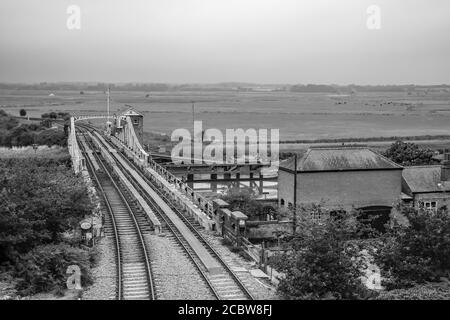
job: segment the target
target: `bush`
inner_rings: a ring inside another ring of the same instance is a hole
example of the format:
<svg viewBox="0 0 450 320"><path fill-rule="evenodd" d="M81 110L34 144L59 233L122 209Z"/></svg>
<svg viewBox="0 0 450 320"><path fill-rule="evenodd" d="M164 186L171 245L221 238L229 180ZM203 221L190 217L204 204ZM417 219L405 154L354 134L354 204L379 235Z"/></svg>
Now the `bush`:
<svg viewBox="0 0 450 320"><path fill-rule="evenodd" d="M61 233L75 228L77 224L86 214L90 214L92 208L89 199L88 194L81 177L75 176L68 167L51 159L8 159L0 161L0 211L0 263L14 262L17 257L31 250L36 246L52 243L57 243L62 240Z"/></svg>
<svg viewBox="0 0 450 320"><path fill-rule="evenodd" d="M279 271L284 273L285 277L280 280L278 289L285 298L292 299L357 299L367 297L370 293L363 285L361 278L364 274L365 263L361 252L362 248L354 242L350 241L354 236L359 224L355 217L350 215L342 219L335 219L329 216L325 217L320 220L314 220L308 215L300 215L299 220L299 230L287 243L287 247L291 250L286 253L274 256L271 260L271 264Z"/></svg>
<svg viewBox="0 0 450 320"><path fill-rule="evenodd" d="M20 278L16 287L20 295L27 295L55 290L59 291L66 288L66 282L69 276L66 272L68 267L72 265L77 265L81 271L81 283L82 287L92 284L92 276L90 272L91 263L88 251L78 248L72 247L66 244L59 244L57 245L46 245L37 247L22 257L19 258L16 264L16 276Z"/></svg>
<svg viewBox="0 0 450 320"><path fill-rule="evenodd" d="M8 134L9 136L8 140L11 146L18 146L20 147L32 145L34 143L35 137L34 133L30 131L26 125L21 125L11 130Z"/></svg>
<svg viewBox="0 0 450 320"><path fill-rule="evenodd" d="M52 124L52 121L48 119L45 119L40 122L41 127L50 128Z"/></svg>
<svg viewBox="0 0 450 320"><path fill-rule="evenodd" d="M67 146L67 130L63 131L57 130L42 130L46 127L50 127L52 121L47 118L50 117L68 117L67 113L60 112L60 113L43 114L42 117L45 119L39 124L19 124L17 120L6 114L3 110L0 116L0 146L12 147L15 146L22 147L29 146L35 143L37 144L51 146L56 145L63 146Z"/></svg>
<svg viewBox="0 0 450 320"><path fill-rule="evenodd" d="M82 272L82 285L90 284L89 268L96 260L95 252L84 250L77 247L77 237L72 237L69 242L63 233L75 231L82 219L93 210L87 191L81 177L74 174L68 164L70 157L66 152L62 154L57 154L53 157L33 158L14 158L0 159L0 266L2 273L9 272L20 278L17 287L21 294L31 294L42 291L56 290L60 292L65 288L66 270L69 265L78 265Z"/></svg>
<svg viewBox="0 0 450 320"><path fill-rule="evenodd" d="M29 124L22 124L22 126L24 126L26 128L31 131L38 131L43 129L41 125L36 123L33 123Z"/></svg>
<svg viewBox="0 0 450 320"><path fill-rule="evenodd" d="M405 226L395 222L383 237L382 245L378 249L375 254L375 262L381 267L384 272L384 279L383 284L388 290L393 289L406 288L429 281L435 281L450 274L450 216L446 208L441 208L435 213L403 206L399 208L400 212L408 218L409 225Z"/></svg>
<svg viewBox="0 0 450 320"><path fill-rule="evenodd" d="M19 112L20 116L25 117L27 113L25 109L21 109Z"/></svg>
<svg viewBox="0 0 450 320"><path fill-rule="evenodd" d="M70 118L70 113L62 112L57 112L59 113L53 112L49 112L51 113L45 113L41 115L41 118L46 119L62 119L66 120Z"/></svg>
<svg viewBox="0 0 450 320"><path fill-rule="evenodd" d="M379 300L450 300L450 287L448 283L443 283L441 284L429 284L418 286L413 287L408 289L399 289L388 291L381 292L376 299Z"/></svg>
<svg viewBox="0 0 450 320"><path fill-rule="evenodd" d="M13 118L7 114L4 110L0 110L1 111L0 116L0 130L10 130L18 125L18 123L19 123L17 119Z"/></svg>
<svg viewBox="0 0 450 320"><path fill-rule="evenodd" d="M49 130L45 130L41 132L37 135L36 142L37 144L42 145L46 145L50 147L54 145L65 146L67 145L67 137L66 135L63 131L50 129Z"/></svg>
<svg viewBox="0 0 450 320"><path fill-rule="evenodd" d="M225 201L230 205L230 211L240 211L248 216L250 220L258 220L261 216L265 214L262 204L255 200L255 195L251 189L235 188L230 188L227 192L222 198Z"/></svg>

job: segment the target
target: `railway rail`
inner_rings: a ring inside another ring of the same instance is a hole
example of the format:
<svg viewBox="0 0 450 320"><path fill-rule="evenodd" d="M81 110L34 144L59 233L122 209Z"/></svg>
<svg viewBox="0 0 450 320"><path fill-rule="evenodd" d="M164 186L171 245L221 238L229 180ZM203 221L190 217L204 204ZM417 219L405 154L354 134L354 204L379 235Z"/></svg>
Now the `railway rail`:
<svg viewBox="0 0 450 320"><path fill-rule="evenodd" d="M220 263L221 270L212 274L205 272L200 261L191 247L188 241L184 238L175 225L158 204L158 200L150 197L136 180L120 162L116 162L133 185L152 208L159 219L165 223L167 230L177 241L182 247L195 264L213 293L217 299L247 299L252 300L253 296L236 274L221 257L219 254L200 233L198 224L190 218L186 217L142 171L142 170L131 161L123 153L116 153L124 159L128 166L136 171L139 175L160 197L159 201L164 201L186 225L192 233L201 243L211 255L215 259ZM117 148L108 141L109 145L104 145L105 148Z"/></svg>
<svg viewBox="0 0 450 320"><path fill-rule="evenodd" d="M199 229L201 228L193 219L186 216L173 203L146 175L142 170L131 161L121 152L115 153L122 158L130 168L134 170L147 184L158 195L159 199L155 199L148 195L148 194L142 186L128 171L120 161L115 161L121 171L150 206L158 218L164 225L164 231L178 243L185 253L187 257L191 260L199 272L215 298L224 300L233 299L239 299L254 300L253 296L229 265L224 261L220 255L201 234ZM205 268L188 241L177 228L158 203L163 200L189 229L196 238L200 241L202 245L218 263L220 266L220 270L210 274ZM112 143L106 140L107 145L99 140L97 141L106 149L117 149ZM96 128L88 125L80 124L76 125L93 132Z"/></svg>
<svg viewBox="0 0 450 320"><path fill-rule="evenodd" d="M99 171L96 171L90 158L86 155L86 162L91 175L97 186L100 193L103 197L104 202L110 218L116 253L117 283L116 298L120 300L136 299L143 300L152 300L156 299L156 295L154 283L148 251L142 233L143 223L142 218L136 215L132 208L132 201L114 180L105 163L95 152L92 153L100 167ZM85 135L85 142L89 145L89 137ZM82 135L86 128L80 126ZM83 143L81 149L85 151ZM91 145L91 150L95 150Z"/></svg>

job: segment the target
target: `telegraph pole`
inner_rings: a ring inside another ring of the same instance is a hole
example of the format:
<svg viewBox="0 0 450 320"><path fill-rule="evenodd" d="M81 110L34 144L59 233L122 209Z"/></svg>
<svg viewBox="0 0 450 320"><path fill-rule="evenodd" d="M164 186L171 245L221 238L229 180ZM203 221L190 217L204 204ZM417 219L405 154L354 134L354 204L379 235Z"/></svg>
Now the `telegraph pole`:
<svg viewBox="0 0 450 320"><path fill-rule="evenodd" d="M110 88L108 85L107 94L107 120L106 124L107 128L107 131L109 135L111 134L111 130L110 115Z"/></svg>
<svg viewBox="0 0 450 320"><path fill-rule="evenodd" d="M195 143L196 139L195 134L195 110L194 101L191 101L192 123L193 127L192 128L192 133L191 146L192 150L191 151L191 159L195 159Z"/></svg>
<svg viewBox="0 0 450 320"><path fill-rule="evenodd" d="M295 234L296 230L297 220L297 216L296 212L297 206L297 154L295 154L294 157L294 185L293 204L293 234Z"/></svg>
<svg viewBox="0 0 450 320"><path fill-rule="evenodd" d="M190 102L192 103L192 117L193 129L194 131L195 117L195 106L194 101Z"/></svg>
<svg viewBox="0 0 450 320"><path fill-rule="evenodd" d="M110 88L108 85L107 96L107 117L109 118L107 118L109 122L110 110Z"/></svg>

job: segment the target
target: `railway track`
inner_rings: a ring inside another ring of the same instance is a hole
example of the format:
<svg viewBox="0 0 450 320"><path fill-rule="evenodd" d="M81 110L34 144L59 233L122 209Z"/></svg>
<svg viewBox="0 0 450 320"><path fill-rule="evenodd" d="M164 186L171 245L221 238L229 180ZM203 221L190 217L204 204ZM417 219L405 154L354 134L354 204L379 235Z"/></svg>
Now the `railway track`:
<svg viewBox="0 0 450 320"><path fill-rule="evenodd" d="M128 165L136 171L139 175L177 215L185 224L211 255L215 259L220 263L221 270L212 274L208 273L187 240L182 235L175 225L154 199L150 197L140 184L136 180L118 161L117 164L133 185L154 211L161 222L164 222L164 227L168 233L184 250L189 257L194 263L214 295L218 299L229 300L233 299L246 300L253 300L253 296L229 265L223 260L219 254L199 232L200 226L191 218L185 216L143 172L122 153L117 153L126 161ZM103 146L106 148L116 148L111 144Z"/></svg>
<svg viewBox="0 0 450 320"><path fill-rule="evenodd" d="M101 169L97 173L88 155L85 157L92 177L96 183L99 191L102 196L110 218L111 224L111 233L114 238L116 251L117 279L116 299L132 300L137 299L141 300L156 299L156 295L154 287L152 272L147 249L142 233L142 229L145 228L145 218L136 214L132 208L133 205L129 195L121 189L119 184L115 182L108 169L103 159L94 152L95 149L90 146ZM89 137L85 135L85 139L88 144ZM80 145L85 153L84 146Z"/></svg>

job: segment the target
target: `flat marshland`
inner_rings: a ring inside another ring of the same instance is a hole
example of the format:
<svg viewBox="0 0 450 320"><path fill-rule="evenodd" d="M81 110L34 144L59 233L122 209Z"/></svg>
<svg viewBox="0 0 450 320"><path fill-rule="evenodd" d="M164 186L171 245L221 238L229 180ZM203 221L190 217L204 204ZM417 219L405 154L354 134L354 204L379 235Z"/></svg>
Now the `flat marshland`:
<svg viewBox="0 0 450 320"><path fill-rule="evenodd" d="M111 92L111 113L118 113L126 109L129 104L144 115L144 131L171 134L174 129L180 128L193 129L192 101L195 103L195 120L202 120L204 129L211 128L226 129L244 128L255 128L280 129L280 141L301 142L307 141L325 139L328 143L335 139L358 139L371 138L431 136L445 136L450 134L450 92L443 91L433 92L415 92L411 94L404 92L363 92L346 95L341 95L326 93L297 93L284 91L276 92L199 91L192 92L174 91L163 92L117 91ZM106 94L100 91L59 91L37 90L4 90L0 91L0 108L11 114L18 115L21 108L26 109L29 117L38 117L45 112L70 112L76 114L93 114L106 113ZM445 144L447 139L430 137L430 144ZM297 145L283 144L280 149L285 150L295 149Z"/></svg>

